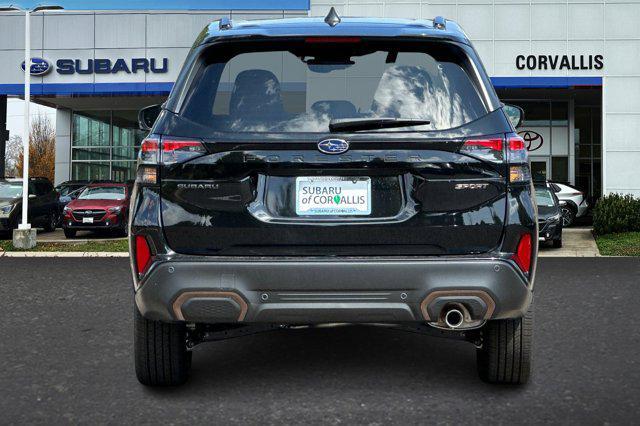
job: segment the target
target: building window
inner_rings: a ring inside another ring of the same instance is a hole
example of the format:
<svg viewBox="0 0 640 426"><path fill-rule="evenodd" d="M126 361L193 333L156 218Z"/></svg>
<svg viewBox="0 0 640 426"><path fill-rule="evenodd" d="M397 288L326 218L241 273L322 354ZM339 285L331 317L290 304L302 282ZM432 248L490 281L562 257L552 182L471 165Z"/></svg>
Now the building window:
<svg viewBox="0 0 640 426"><path fill-rule="evenodd" d="M601 167L601 154L602 150L601 143L601 128L602 114L600 106L576 106L575 111L575 130L576 174L576 186L581 189L585 190L592 199L598 199L601 195L602 176Z"/></svg>
<svg viewBox="0 0 640 426"><path fill-rule="evenodd" d="M146 133L138 129L137 120L137 111L129 110L121 110L107 111L101 110L99 111L74 111L72 121L72 150L71 155L73 180L112 180L120 182L126 182L135 178L135 167L138 149Z"/></svg>
<svg viewBox="0 0 640 426"><path fill-rule="evenodd" d="M566 183L570 182L569 169L569 105L567 101L525 100L508 100L504 102L518 105L524 109L524 121L517 130L522 135L532 139L529 146L529 155L531 162L532 174L536 180L552 180L558 182Z"/></svg>

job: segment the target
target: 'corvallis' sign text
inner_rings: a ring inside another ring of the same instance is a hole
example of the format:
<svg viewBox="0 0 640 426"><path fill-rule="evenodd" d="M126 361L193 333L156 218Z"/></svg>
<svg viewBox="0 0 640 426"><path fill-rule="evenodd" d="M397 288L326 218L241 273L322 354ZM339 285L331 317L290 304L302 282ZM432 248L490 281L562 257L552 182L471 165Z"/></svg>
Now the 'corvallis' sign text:
<svg viewBox="0 0 640 426"><path fill-rule="evenodd" d="M86 74L150 73L159 74L168 73L168 58L163 58L159 60L155 58L133 58L129 60L119 58L114 60L108 59L96 59L83 60L79 59L58 59L56 62L56 72L61 75ZM47 74L51 70L52 66L46 59L40 58L32 58L32 63L30 69L31 75L40 76ZM21 69L25 70L25 65L23 61Z"/></svg>
<svg viewBox="0 0 640 426"><path fill-rule="evenodd" d="M520 70L601 70L604 66L604 62L603 55L520 55L516 56L516 67Z"/></svg>

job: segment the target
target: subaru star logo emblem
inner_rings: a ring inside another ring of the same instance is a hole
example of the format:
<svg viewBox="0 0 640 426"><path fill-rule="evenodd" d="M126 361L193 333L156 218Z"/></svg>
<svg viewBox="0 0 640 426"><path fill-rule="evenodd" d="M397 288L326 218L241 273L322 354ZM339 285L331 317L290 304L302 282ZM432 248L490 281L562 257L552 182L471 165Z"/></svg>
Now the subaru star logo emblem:
<svg viewBox="0 0 640 426"><path fill-rule="evenodd" d="M346 152L349 148L349 144L347 141L340 139L327 139L319 142L318 147L319 151L328 154L340 154Z"/></svg>
<svg viewBox="0 0 640 426"><path fill-rule="evenodd" d="M51 65L46 59L34 57L31 60L30 74L33 76L41 76L47 74L51 69ZM25 62L23 61L21 66L23 71L25 70Z"/></svg>

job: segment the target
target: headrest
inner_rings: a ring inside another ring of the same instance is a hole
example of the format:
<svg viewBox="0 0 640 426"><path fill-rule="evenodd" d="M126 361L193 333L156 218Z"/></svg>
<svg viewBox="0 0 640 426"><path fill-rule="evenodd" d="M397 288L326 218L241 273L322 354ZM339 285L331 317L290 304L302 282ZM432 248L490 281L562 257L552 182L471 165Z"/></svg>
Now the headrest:
<svg viewBox="0 0 640 426"><path fill-rule="evenodd" d="M236 77L230 100L229 111L231 115L247 114L251 115L260 114L270 114L281 113L283 109L281 94L280 84L276 76L271 71L257 69L241 71Z"/></svg>

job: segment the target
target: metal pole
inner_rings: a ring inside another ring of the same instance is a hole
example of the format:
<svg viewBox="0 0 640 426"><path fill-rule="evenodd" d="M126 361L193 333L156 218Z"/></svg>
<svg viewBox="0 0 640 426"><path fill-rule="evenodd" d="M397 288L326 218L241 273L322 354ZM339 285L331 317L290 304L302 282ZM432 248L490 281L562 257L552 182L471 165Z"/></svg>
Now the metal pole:
<svg viewBox="0 0 640 426"><path fill-rule="evenodd" d="M18 229L30 229L31 225L28 222L28 205L29 173L29 147L30 125L30 81L31 59L30 36L30 10L25 10L25 58L24 101L24 115L23 138L23 182L22 205L22 221Z"/></svg>
<svg viewBox="0 0 640 426"><path fill-rule="evenodd" d="M5 168L6 156L6 143L9 138L9 133L6 128L7 120L7 96L3 95L0 95L0 178L5 176L6 172Z"/></svg>

